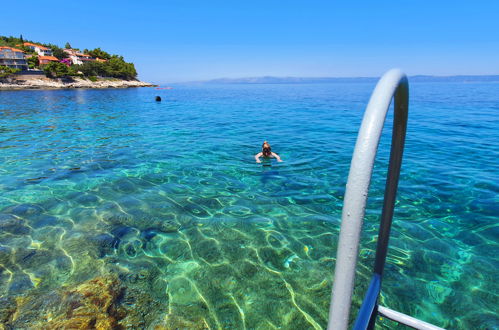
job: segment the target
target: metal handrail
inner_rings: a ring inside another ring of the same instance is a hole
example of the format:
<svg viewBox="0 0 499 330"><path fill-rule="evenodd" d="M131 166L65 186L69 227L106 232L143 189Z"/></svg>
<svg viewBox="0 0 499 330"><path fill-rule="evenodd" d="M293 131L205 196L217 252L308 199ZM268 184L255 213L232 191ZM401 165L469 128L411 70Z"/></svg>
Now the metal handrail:
<svg viewBox="0 0 499 330"><path fill-rule="evenodd" d="M377 302L387 251L388 241L400 170L405 139L408 110L408 83L407 78L399 69L392 69L383 76L378 83L371 97L365 112L353 154L350 170L346 187L337 255L329 317L328 330L347 329L349 318L361 232L370 182L376 153L385 119L392 97L395 97L394 112L394 123L389 168L385 190L385 195L374 271L378 289L374 289L375 296L373 308L377 310Z"/></svg>

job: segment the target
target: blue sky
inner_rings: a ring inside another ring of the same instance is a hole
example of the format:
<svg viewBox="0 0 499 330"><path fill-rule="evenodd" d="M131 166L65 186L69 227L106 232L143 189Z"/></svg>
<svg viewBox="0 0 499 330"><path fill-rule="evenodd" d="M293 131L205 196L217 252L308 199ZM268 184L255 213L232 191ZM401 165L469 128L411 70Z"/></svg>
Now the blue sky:
<svg viewBox="0 0 499 330"><path fill-rule="evenodd" d="M159 1L99 1L88 0L60 2L7 1L2 4L2 16L0 20L0 35L21 35L28 39L64 45L67 40L75 47L84 48L100 47L110 52L124 55L126 60L134 62L141 79L158 83L200 80L225 77L284 76L325 77L378 76L391 67L400 67L409 75L499 74L499 1L449 1L445 0L393 1L374 0L370 1L298 1L288 0L216 1L167 0Z"/></svg>

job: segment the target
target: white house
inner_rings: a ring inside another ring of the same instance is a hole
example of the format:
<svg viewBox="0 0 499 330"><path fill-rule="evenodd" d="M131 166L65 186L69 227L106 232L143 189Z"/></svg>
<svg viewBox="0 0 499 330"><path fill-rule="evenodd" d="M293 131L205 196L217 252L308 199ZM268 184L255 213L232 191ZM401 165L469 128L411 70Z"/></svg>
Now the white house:
<svg viewBox="0 0 499 330"><path fill-rule="evenodd" d="M64 52L68 55L72 62L72 63L76 65L80 65L86 62L93 61L101 61L103 60L97 58L97 59L87 54L80 53L79 51L72 49L64 49Z"/></svg>
<svg viewBox="0 0 499 330"><path fill-rule="evenodd" d="M48 48L41 45L39 45L27 42L24 42L24 46L35 51L39 56L53 56L52 50Z"/></svg>
<svg viewBox="0 0 499 330"><path fill-rule="evenodd" d="M79 53L75 50L71 49L64 49L63 51L68 55L73 65L79 65L83 64L83 61L78 57Z"/></svg>

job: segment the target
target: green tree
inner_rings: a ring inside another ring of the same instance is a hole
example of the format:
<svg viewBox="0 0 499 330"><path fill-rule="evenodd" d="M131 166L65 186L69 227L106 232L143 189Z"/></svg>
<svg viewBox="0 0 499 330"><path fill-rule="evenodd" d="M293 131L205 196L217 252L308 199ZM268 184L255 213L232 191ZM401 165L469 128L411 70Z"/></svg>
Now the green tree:
<svg viewBox="0 0 499 330"><path fill-rule="evenodd" d="M64 64L59 62L54 61L42 66L45 73L47 77L51 78L62 77L70 75L70 71L67 65Z"/></svg>
<svg viewBox="0 0 499 330"><path fill-rule="evenodd" d="M37 55L33 55L27 59L27 61L29 68L34 69L32 68L37 68L39 64L39 59Z"/></svg>
<svg viewBox="0 0 499 330"><path fill-rule="evenodd" d="M112 56L108 53L104 51L99 48L95 48L94 50L86 50L89 51L84 53L88 53L91 57L99 58L109 60L111 57Z"/></svg>
<svg viewBox="0 0 499 330"><path fill-rule="evenodd" d="M72 48L69 42L66 42L65 47L65 49L72 49Z"/></svg>
<svg viewBox="0 0 499 330"><path fill-rule="evenodd" d="M83 75L88 77L91 76L106 76L109 74L108 73L105 67L104 63L99 62L95 61L90 61L77 66L77 70L82 71Z"/></svg>
<svg viewBox="0 0 499 330"><path fill-rule="evenodd" d="M109 76L124 79L134 79L137 75L137 73L133 63L129 63L125 62L122 56L113 55L109 61L105 62Z"/></svg>
<svg viewBox="0 0 499 330"><path fill-rule="evenodd" d="M18 45L23 43L20 38L9 36L11 37L1 36L0 39L0 45L2 46L15 47L19 47Z"/></svg>
<svg viewBox="0 0 499 330"><path fill-rule="evenodd" d="M51 49L54 56L60 60L64 59L69 57L69 55L62 50L64 49L62 49L56 45L52 44L46 44L45 46Z"/></svg>
<svg viewBox="0 0 499 330"><path fill-rule="evenodd" d="M18 48L24 52L24 53L29 54L33 54L33 55L37 54L35 50L29 48L23 45L19 47L16 48Z"/></svg>
<svg viewBox="0 0 499 330"><path fill-rule="evenodd" d="M106 62L90 61L78 66L77 69L83 73L83 75L88 77L92 76L111 77L123 79L134 79L137 75L135 68L133 63L128 63L124 61L123 57L114 55Z"/></svg>
<svg viewBox="0 0 499 330"><path fill-rule="evenodd" d="M20 69L16 69L8 67L9 66L4 66L0 65L0 78L4 78L20 71L21 71Z"/></svg>

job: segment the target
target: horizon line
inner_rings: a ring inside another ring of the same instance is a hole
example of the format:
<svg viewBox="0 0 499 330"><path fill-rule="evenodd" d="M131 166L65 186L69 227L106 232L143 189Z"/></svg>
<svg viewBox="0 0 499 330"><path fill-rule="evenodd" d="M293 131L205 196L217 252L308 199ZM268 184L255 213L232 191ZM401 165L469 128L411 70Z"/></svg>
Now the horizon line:
<svg viewBox="0 0 499 330"><path fill-rule="evenodd" d="M193 84L216 83L261 84L284 83L310 83L315 79L317 84L323 80L343 80L347 81L358 80L370 81L379 79L381 76L354 76L350 77L320 76L280 76L264 75L262 76L251 76L232 78L223 77L200 80L195 80L171 82L161 82L158 84ZM424 74L408 75L406 76L410 79L418 81L452 81L456 82L461 81L464 79L470 79L477 82L482 81L487 82L494 82L499 81L499 73L497 74L470 74L448 75L428 75Z"/></svg>

